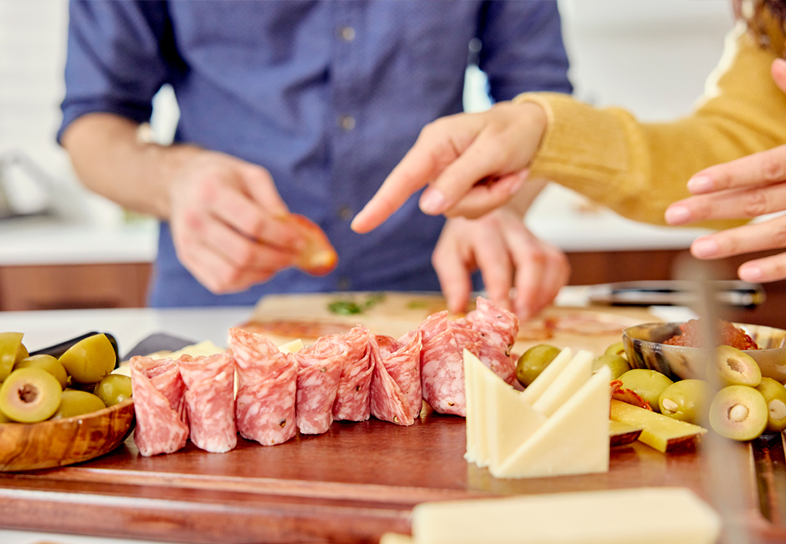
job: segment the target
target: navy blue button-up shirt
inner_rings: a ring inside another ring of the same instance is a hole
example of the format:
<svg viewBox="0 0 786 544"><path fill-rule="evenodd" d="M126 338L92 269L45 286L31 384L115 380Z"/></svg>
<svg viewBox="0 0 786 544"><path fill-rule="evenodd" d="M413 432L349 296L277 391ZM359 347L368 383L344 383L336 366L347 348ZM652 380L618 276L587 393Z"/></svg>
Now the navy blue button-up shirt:
<svg viewBox="0 0 786 544"><path fill-rule="evenodd" d="M416 195L386 223L368 235L352 233L349 223L415 141L423 126L439 117L460 112L469 41L476 36L483 44L478 64L488 74L491 97L502 101L527 90L571 91L556 2L552 1L220 1L73 1L71 5L61 133L77 117L92 112L112 112L142 123L150 119L152 97L165 82L173 86L181 113L175 139L240 157L268 169L290 210L308 216L323 228L340 255L337 269L320 279L293 269L282 271L270 280L241 293L217 296L204 289L177 260L167 223L162 223L150 303L156 306L252 304L267 293L349 290L439 290L439 283L429 260L445 219L420 213Z"/></svg>

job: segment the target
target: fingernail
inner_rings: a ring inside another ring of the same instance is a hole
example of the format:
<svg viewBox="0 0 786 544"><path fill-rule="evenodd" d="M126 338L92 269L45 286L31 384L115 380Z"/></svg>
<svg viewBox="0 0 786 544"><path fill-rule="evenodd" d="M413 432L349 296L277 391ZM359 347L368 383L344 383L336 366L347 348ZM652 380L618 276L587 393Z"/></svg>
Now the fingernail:
<svg viewBox="0 0 786 544"><path fill-rule="evenodd" d="M711 239L699 239L692 244L691 251L694 256L702 258L703 257L710 257L716 254L719 249L717 242Z"/></svg>
<svg viewBox="0 0 786 544"><path fill-rule="evenodd" d="M525 170L524 172L517 175L515 180L509 189L509 195L515 195L519 191L525 182L527 178L528 170Z"/></svg>
<svg viewBox="0 0 786 544"><path fill-rule="evenodd" d="M754 282L760 280L763 276L763 271L760 267L753 265L741 267L739 271L739 275L742 280L747 281Z"/></svg>
<svg viewBox="0 0 786 544"><path fill-rule="evenodd" d="M706 176L697 176L692 178L688 182L687 187L690 192L695 193L702 193L707 192L712 190L714 184L712 179Z"/></svg>
<svg viewBox="0 0 786 544"><path fill-rule="evenodd" d="M667 223L672 224L679 224L687 222L690 220L691 216L690 210L686 207L677 205L678 206L672 206L667 209L665 213L665 218Z"/></svg>
<svg viewBox="0 0 786 544"><path fill-rule="evenodd" d="M781 70L786 70L786 60L785 60L781 58L777 58L774 62L776 63Z"/></svg>
<svg viewBox="0 0 786 544"><path fill-rule="evenodd" d="M423 193L420 200L420 208L425 214L436 215L442 213L446 206L446 200L443 194L437 189L433 187L429 187Z"/></svg>

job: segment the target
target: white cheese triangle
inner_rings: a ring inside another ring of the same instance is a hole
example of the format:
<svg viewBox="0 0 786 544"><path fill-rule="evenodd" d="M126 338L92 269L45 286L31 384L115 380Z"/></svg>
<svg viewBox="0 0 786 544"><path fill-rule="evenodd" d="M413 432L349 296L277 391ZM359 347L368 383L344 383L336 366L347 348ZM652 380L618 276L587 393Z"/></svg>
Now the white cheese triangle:
<svg viewBox="0 0 786 544"><path fill-rule="evenodd" d="M547 417L549 417L589 380L592 375L592 368L593 354L588 351L579 351L533 404L533 408Z"/></svg>
<svg viewBox="0 0 786 544"><path fill-rule="evenodd" d="M605 366L594 375L574 394L512 454L498 468L490 467L491 474L498 478L512 478L539 477L553 475L594 473L608 471L610 450L609 435L610 370Z"/></svg>
<svg viewBox="0 0 786 544"><path fill-rule="evenodd" d="M524 399L533 405L573 358L573 351L569 348L564 348L557 356L523 392Z"/></svg>

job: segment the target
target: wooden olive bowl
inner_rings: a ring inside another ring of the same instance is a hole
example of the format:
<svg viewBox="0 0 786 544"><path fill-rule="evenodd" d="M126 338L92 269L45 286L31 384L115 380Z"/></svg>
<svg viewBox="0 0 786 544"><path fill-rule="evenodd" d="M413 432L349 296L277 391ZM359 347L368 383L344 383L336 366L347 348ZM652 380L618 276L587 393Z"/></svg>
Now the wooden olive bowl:
<svg viewBox="0 0 786 544"><path fill-rule="evenodd" d="M31 424L17 423L0 424L0 471L26 471L67 465L89 460L109 452L120 445L131 432L135 419L133 399L129 398L114 406L88 414Z"/></svg>

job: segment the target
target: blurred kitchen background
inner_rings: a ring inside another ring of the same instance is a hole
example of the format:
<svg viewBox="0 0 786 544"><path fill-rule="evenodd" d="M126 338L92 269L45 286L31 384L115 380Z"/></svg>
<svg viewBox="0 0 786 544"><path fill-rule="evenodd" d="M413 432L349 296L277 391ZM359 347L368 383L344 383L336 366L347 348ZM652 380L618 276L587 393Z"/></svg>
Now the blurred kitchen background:
<svg viewBox="0 0 786 544"><path fill-rule="evenodd" d="M60 120L59 103L64 92L62 77L65 54L67 18L67 0L0 0L0 220L0 310L27 310L59 308L143 306L150 263L155 257L156 229L153 220L125 212L108 201L84 191L75 180L67 157L53 139ZM720 59L725 36L734 24L730 0L559 0L566 44L572 64L571 75L578 98L599 106L614 105L627 107L644 120L668 120L688 113L703 91L705 79ZM574 268L573 284L587 284L620 280L669 278L674 259L701 232L694 229L668 229L632 223L560 187L549 187L537 201L526 222L535 233L568 251ZM177 106L170 89L163 89L156 100L152 131L157 141L168 142L177 119ZM483 75L475 66L468 66L465 108L474 111L489 107ZM470 59L478 44L470 44ZM729 277L735 276L732 262Z"/></svg>

